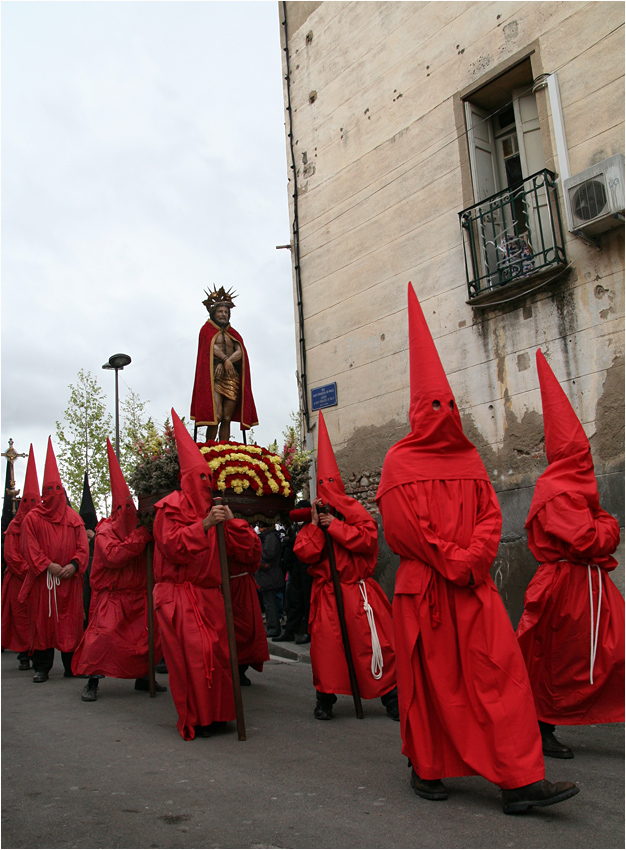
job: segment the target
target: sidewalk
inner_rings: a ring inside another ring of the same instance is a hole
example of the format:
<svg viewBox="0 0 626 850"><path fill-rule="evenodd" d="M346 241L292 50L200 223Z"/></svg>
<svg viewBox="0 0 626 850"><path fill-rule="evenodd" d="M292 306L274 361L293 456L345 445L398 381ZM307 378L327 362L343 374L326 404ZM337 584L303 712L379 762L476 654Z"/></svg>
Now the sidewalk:
<svg viewBox="0 0 626 850"><path fill-rule="evenodd" d="M289 642L275 642L275 640L268 638L268 643L270 655L279 658L287 659L287 660L309 664L311 663L310 654L310 642L305 644L297 644L293 641Z"/></svg>

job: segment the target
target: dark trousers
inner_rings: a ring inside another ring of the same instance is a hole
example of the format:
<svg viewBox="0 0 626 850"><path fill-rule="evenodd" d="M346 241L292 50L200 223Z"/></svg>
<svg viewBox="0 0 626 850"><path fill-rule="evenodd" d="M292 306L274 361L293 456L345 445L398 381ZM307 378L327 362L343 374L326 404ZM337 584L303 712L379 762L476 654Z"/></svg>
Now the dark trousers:
<svg viewBox="0 0 626 850"><path fill-rule="evenodd" d="M54 663L54 647L41 650L33 650L31 657L33 668L36 672L40 671L49 673ZM61 652L63 666L66 672L71 673L71 668L73 652Z"/></svg>
<svg viewBox="0 0 626 850"><path fill-rule="evenodd" d="M280 632L280 627L279 607L277 595L278 591L276 588L265 588L260 591L266 616L266 632Z"/></svg>
<svg viewBox="0 0 626 850"><path fill-rule="evenodd" d="M308 632L308 626L311 592L313 579L308 573L306 566L300 563L296 563L289 569L289 580L286 592L286 606L287 618L284 631L293 633Z"/></svg>

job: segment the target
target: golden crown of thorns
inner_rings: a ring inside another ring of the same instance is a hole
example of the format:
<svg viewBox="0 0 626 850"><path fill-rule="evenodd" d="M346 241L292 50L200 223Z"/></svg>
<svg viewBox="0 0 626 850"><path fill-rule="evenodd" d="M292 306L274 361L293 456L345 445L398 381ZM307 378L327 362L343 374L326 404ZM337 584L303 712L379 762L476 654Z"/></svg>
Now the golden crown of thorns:
<svg viewBox="0 0 626 850"><path fill-rule="evenodd" d="M207 297L203 302L208 312L209 311L218 304L224 304L231 309L234 307L234 300L237 296L237 294L233 289L225 290L223 286L218 289L215 288L211 291L205 290Z"/></svg>

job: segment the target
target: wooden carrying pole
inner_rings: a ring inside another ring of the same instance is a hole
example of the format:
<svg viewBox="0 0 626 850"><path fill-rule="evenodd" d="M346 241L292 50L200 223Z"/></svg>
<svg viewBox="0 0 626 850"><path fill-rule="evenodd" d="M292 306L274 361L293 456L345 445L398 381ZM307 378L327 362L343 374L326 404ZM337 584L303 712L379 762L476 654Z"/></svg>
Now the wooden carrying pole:
<svg viewBox="0 0 626 850"><path fill-rule="evenodd" d="M148 635L149 683L149 691L151 699L156 696L155 681L155 655L154 622L153 589L154 585L153 574L153 541L149 540L146 546L147 589L147 613Z"/></svg>
<svg viewBox="0 0 626 850"><path fill-rule="evenodd" d="M345 616L341 586L336 564L333 541L328 531L324 528L324 532L328 553L330 568L340 625L345 654L355 709L357 719L363 719L364 715L360 697L359 689L350 646Z"/></svg>
<svg viewBox="0 0 626 850"><path fill-rule="evenodd" d="M227 556L223 523L219 522L216 527L222 580L222 591L224 600L231 672L232 676L238 736L239 741L245 741L246 737L242 697L239 673L235 632L230 583L230 576ZM213 497L214 505L222 505L225 501L220 497Z"/></svg>

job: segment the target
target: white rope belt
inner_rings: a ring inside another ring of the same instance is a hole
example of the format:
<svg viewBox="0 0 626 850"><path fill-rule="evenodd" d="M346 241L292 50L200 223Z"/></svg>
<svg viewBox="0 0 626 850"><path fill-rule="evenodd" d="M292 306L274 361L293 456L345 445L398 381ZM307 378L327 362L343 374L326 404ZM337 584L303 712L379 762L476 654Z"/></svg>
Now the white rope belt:
<svg viewBox="0 0 626 850"><path fill-rule="evenodd" d="M248 571L243 573L229 576L231 580L235 578L241 577L249 575Z"/></svg>
<svg viewBox="0 0 626 850"><path fill-rule="evenodd" d="M372 651L371 672L374 679L378 680L382 678L383 672L383 657L374 619L374 613L368 601L366 586L364 580L358 582L362 597L364 601L363 608L366 614L370 628L372 647Z"/></svg>
<svg viewBox="0 0 626 850"><path fill-rule="evenodd" d="M52 617L52 594L53 592L55 605L56 617L58 622L58 608L56 592L56 586L60 585L60 580L58 576L55 576L47 570L46 582L49 593L49 617Z"/></svg>
<svg viewBox="0 0 626 850"><path fill-rule="evenodd" d="M600 569L597 565L587 564L588 571L590 603L590 684L593 684L593 670L595 663L598 641L600 620L602 593L602 581ZM599 594L596 621L594 634L594 612L593 601L592 578L591 569L594 565L598 573L599 589Z"/></svg>

